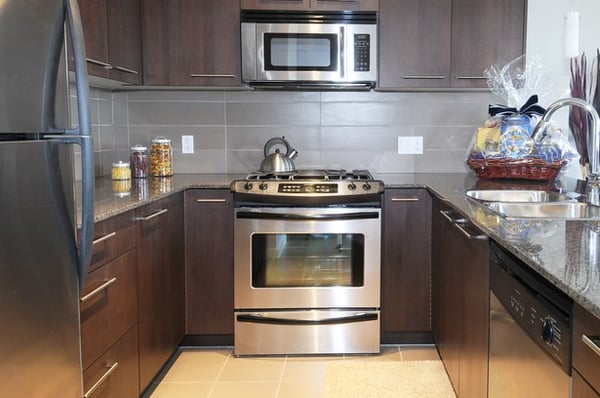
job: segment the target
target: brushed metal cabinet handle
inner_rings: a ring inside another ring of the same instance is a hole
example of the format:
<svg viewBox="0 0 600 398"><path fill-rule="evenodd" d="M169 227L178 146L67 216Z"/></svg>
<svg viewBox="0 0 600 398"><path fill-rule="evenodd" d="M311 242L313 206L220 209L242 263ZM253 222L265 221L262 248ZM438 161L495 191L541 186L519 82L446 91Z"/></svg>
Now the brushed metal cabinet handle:
<svg viewBox="0 0 600 398"><path fill-rule="evenodd" d="M432 79L430 80L437 79L446 79L446 76L442 75L406 75L402 77L404 78L402 79Z"/></svg>
<svg viewBox="0 0 600 398"><path fill-rule="evenodd" d="M168 209L162 209L150 215L143 217L138 217L135 219L143 221L148 221L165 213L168 212Z"/></svg>
<svg viewBox="0 0 600 398"><path fill-rule="evenodd" d="M131 74L139 74L139 72L135 70L120 66L114 66L114 70L115 68L116 70Z"/></svg>
<svg viewBox="0 0 600 398"><path fill-rule="evenodd" d="M190 77L209 78L236 78L236 75L230 74L197 74L194 73L190 74Z"/></svg>
<svg viewBox="0 0 600 398"><path fill-rule="evenodd" d="M88 391L84 393L83 398L89 398L110 376L118 367L119 366L119 362L115 362L112 366L107 366L107 370L100 378Z"/></svg>
<svg viewBox="0 0 600 398"><path fill-rule="evenodd" d="M317 0L317 3L358 3L361 1L357 0Z"/></svg>
<svg viewBox="0 0 600 398"><path fill-rule="evenodd" d="M596 355L600 357L600 348L594 341L584 334L585 335L582 335L581 339Z"/></svg>
<svg viewBox="0 0 600 398"><path fill-rule="evenodd" d="M196 202L199 203L225 203L228 201L225 199L213 198L215 199L197 199Z"/></svg>
<svg viewBox="0 0 600 398"><path fill-rule="evenodd" d="M114 277L109 280L105 282L97 288L92 291L84 296L80 298L80 302L83 303L88 300L90 299L102 291L106 289L111 285L117 281L117 277Z"/></svg>
<svg viewBox="0 0 600 398"><path fill-rule="evenodd" d="M461 80L487 80L487 77L483 76L457 76L456 79Z"/></svg>
<svg viewBox="0 0 600 398"><path fill-rule="evenodd" d="M463 224L456 222L454 222L454 226L466 237L470 240L487 240L488 238L487 236L483 234L475 235L470 234L468 231L463 228Z"/></svg>
<svg viewBox="0 0 600 398"><path fill-rule="evenodd" d="M92 244L95 245L107 240L111 238L116 236L117 234L116 232L112 232L108 234L107 234L92 241Z"/></svg>
<svg viewBox="0 0 600 398"><path fill-rule="evenodd" d="M100 66L108 70L108 69L112 69L114 67L110 64L105 62L90 58L86 58L86 61L95 65Z"/></svg>
<svg viewBox="0 0 600 398"><path fill-rule="evenodd" d="M450 216L451 211L445 210L443 210L439 213L451 223L463 222L467 221L463 218L457 218L455 219Z"/></svg>
<svg viewBox="0 0 600 398"><path fill-rule="evenodd" d="M418 198L392 198L391 201L394 202L418 202L421 200Z"/></svg>

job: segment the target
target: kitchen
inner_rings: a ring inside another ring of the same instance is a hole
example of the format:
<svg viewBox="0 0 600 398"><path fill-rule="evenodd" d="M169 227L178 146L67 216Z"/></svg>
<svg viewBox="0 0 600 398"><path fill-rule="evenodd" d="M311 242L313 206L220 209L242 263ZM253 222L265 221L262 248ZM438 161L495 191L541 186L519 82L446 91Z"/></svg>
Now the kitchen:
<svg viewBox="0 0 600 398"><path fill-rule="evenodd" d="M130 145L147 144L157 136L170 137L174 146L174 164L176 174L207 174L206 179L198 183L176 175L169 184L177 190L184 186L224 189L228 184L212 174L225 174L229 181L243 176L257 167L263 157L262 146L269 138L284 135L300 152L296 162L301 168L370 169L391 188L430 186L419 179L419 174L449 172L464 173L464 155L473 132L487 114L487 105L498 100L486 90L463 91L441 90L421 91L403 90L391 92L280 92L221 89L226 83L219 82L218 89L189 89L173 90L166 87L149 90L92 88L92 112L97 176L108 175L113 162L128 159ZM423 154L397 155L398 137L423 137ZM99 206L108 205L108 214L129 199L113 195L110 185L105 189L98 187ZM546 15L542 5L530 0L528 14L528 35L533 35L531 26L546 25L548 18L533 19L534 15ZM183 154L180 147L181 135L192 135L194 139L194 154ZM536 43L542 46L551 40L527 39L527 49L534 52ZM562 50L540 48L538 53L562 56ZM557 26L561 26L565 9L558 12ZM584 16L585 4L576 4L574 8L579 9ZM592 35L585 35L582 21L582 43ZM132 187L131 197L139 192L136 187ZM209 195L214 191L208 190L198 195ZM365 135L370 142L365 149ZM586 48L595 48L593 42ZM557 62L562 67L562 59ZM135 210L126 206L125 210Z"/></svg>

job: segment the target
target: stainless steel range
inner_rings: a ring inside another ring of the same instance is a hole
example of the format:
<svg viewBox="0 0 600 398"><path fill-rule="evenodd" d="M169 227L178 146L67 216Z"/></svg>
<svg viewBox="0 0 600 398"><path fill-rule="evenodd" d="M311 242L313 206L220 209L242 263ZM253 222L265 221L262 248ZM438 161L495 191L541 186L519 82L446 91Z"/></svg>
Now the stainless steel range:
<svg viewBox="0 0 600 398"><path fill-rule="evenodd" d="M366 353L379 352L381 198L384 183L374 179L367 170L305 170L282 173L258 173L249 175L245 180L234 181L231 186L235 202L234 254L235 286L235 355Z"/></svg>

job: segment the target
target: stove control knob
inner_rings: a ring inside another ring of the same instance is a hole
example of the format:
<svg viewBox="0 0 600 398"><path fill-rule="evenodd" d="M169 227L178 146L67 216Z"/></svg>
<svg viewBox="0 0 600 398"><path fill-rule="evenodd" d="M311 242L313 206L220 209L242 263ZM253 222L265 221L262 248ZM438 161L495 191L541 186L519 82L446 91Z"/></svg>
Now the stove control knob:
<svg viewBox="0 0 600 398"><path fill-rule="evenodd" d="M268 186L266 182L261 182L259 186L259 189L261 190L265 190L269 187Z"/></svg>
<svg viewBox="0 0 600 398"><path fill-rule="evenodd" d="M363 190L367 191L371 189L371 185L368 183L364 183L362 186Z"/></svg>
<svg viewBox="0 0 600 398"><path fill-rule="evenodd" d="M244 189L247 190L252 190L253 186L254 185L250 182L246 182L244 185Z"/></svg>
<svg viewBox="0 0 600 398"><path fill-rule="evenodd" d="M553 321L549 318L545 318L543 322L542 327L542 340L548 344L552 344L554 342L555 334L554 328L552 322Z"/></svg>
<svg viewBox="0 0 600 398"><path fill-rule="evenodd" d="M348 188L351 192L352 191L356 189L356 184L354 182L350 182L352 183L348 184Z"/></svg>

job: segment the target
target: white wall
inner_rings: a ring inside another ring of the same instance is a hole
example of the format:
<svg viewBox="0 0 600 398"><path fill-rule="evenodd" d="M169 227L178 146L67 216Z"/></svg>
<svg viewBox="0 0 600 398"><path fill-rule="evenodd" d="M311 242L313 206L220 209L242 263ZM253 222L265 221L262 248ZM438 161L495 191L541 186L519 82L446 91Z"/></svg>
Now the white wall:
<svg viewBox="0 0 600 398"><path fill-rule="evenodd" d="M580 41L579 45L580 53L585 52L588 59L588 71L596 53L596 49L600 47L600 0L528 0L527 40L526 45L528 55L539 55L554 85L553 93L540 99L543 105L547 105L554 100L563 95L568 95L570 78L569 61L564 54L564 24L565 14L570 10L579 11Z"/></svg>

